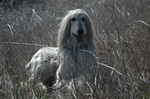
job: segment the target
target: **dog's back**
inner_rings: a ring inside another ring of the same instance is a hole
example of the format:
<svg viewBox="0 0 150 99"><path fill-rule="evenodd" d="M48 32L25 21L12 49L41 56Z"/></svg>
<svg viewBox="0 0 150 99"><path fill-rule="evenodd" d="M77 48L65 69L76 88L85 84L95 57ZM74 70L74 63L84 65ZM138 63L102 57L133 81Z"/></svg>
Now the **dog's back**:
<svg viewBox="0 0 150 99"><path fill-rule="evenodd" d="M42 48L39 50L37 52L32 58L30 62L26 65L26 71L28 75L30 80L37 80L41 82L45 85L50 87L54 84L52 83L55 83L55 74L58 67L57 56L58 52L58 48L52 47L44 47L46 48Z"/></svg>

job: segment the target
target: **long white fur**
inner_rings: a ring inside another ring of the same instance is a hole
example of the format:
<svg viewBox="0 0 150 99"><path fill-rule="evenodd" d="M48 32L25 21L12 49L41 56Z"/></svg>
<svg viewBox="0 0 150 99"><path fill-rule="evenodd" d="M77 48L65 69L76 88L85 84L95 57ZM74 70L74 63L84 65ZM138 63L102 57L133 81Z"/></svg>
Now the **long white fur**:
<svg viewBox="0 0 150 99"><path fill-rule="evenodd" d="M93 39L94 31L92 22L90 18L87 13L83 10L79 9L75 9L68 12L64 18L63 18L59 29L58 40L57 42L58 46L57 48L49 47L43 48L38 51L33 57L30 62L26 65L26 70L28 75L31 80L36 79L43 83L51 82L54 80L56 81L54 85L52 85L56 88L59 88L65 84L69 85L73 83L78 84L79 86L83 84L80 84L86 82L87 79L92 79L92 69L94 66L96 62L95 63L95 58L93 54L95 52L94 50ZM81 35L83 39L82 42L78 42L76 38L79 35L78 30L82 28L83 32ZM56 77L56 79L51 79L51 77Z"/></svg>

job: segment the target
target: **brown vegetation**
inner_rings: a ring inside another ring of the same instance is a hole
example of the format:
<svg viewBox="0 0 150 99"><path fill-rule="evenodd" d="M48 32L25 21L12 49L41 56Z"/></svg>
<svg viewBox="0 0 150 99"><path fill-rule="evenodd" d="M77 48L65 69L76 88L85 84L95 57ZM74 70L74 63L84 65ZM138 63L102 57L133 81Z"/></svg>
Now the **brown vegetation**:
<svg viewBox="0 0 150 99"><path fill-rule="evenodd" d="M43 98L46 99L50 97L53 98L77 98L81 99L86 97L82 93L86 92L83 90L78 91L77 94L73 95L67 91L62 94L59 90L52 93L44 92L37 88L33 88L28 82L28 78L25 71L25 65L31 58L34 53L40 48L46 46L56 46L57 32L61 19L68 10L79 8L84 9L91 17L93 21L95 28L95 39L96 57L99 65L99 69L97 73L97 79L96 84L94 91L93 96L88 98L103 99L150 99L150 0L81 0L42 0L27 2L29 0L22 0L21 2L14 5L8 2L8 0L2 0L0 3L0 70L0 98L5 99L15 98L16 99L28 99L35 98L39 99ZM18 1L14 0L16 2Z"/></svg>

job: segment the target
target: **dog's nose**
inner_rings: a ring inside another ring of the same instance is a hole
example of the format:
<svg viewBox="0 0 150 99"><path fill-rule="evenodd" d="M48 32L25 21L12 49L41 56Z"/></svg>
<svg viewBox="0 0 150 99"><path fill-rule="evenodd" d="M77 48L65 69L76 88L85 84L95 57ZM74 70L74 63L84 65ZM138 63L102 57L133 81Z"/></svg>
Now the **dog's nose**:
<svg viewBox="0 0 150 99"><path fill-rule="evenodd" d="M77 32L79 33L77 34L83 34L84 32L84 30L83 29L79 29Z"/></svg>

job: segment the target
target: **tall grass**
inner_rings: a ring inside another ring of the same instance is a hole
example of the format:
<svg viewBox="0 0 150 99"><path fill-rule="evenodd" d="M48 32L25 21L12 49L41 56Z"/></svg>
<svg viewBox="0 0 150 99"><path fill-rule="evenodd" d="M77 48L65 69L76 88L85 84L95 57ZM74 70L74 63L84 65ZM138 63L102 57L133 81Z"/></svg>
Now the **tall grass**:
<svg viewBox="0 0 150 99"><path fill-rule="evenodd" d="M150 40L150 1L148 0L82 0L84 1L76 0L61 0L63 1L55 0L41 0L30 2L25 0L20 3L13 5L7 5L3 2L0 3L0 70L0 98L4 99L29 99L34 98L38 99L57 98L77 98L82 99L82 98L111 99L149 99L150 97L150 48L149 44ZM28 78L25 71L25 65L31 58L34 53L40 48L46 46L56 46L57 31L59 27L59 24L65 13L69 10L79 8L86 10L91 17L93 21L95 29L95 39L96 56L98 64L97 76L96 77L95 84L92 90L88 85L86 86L87 90L78 89L75 94L66 89L57 90L51 93L42 90L37 86L33 86L28 82ZM89 93L88 89L93 92L92 95L88 95L85 93ZM124 75L124 70L126 71Z"/></svg>

